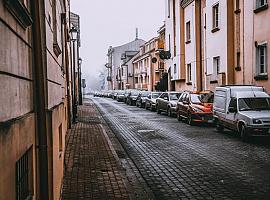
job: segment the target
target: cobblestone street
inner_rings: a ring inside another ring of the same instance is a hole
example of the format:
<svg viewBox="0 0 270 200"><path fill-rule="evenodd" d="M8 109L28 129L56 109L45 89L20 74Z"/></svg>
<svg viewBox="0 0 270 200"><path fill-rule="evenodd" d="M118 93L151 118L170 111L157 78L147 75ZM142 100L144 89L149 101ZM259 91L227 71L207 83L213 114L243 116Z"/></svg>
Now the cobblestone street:
<svg viewBox="0 0 270 200"><path fill-rule="evenodd" d="M135 107L128 106L110 99L98 98L93 98L93 100L101 112L103 116L138 169L143 178L153 193L156 199L270 199L270 147L269 143L262 139L258 139L251 143L243 143L235 133L225 131L223 134L217 133L213 127L205 126L190 126L182 122L178 122L177 119L158 114Z"/></svg>

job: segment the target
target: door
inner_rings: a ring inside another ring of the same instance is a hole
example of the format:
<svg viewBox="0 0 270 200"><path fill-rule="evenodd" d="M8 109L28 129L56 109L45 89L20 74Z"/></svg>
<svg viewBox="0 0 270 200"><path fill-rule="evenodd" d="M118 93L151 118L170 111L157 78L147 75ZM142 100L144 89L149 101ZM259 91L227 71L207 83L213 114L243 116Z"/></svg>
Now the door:
<svg viewBox="0 0 270 200"><path fill-rule="evenodd" d="M229 128L235 130L237 130L237 122L236 118L237 114L237 99L235 98L231 98L230 103L229 101L229 106L226 111L226 120L225 125Z"/></svg>

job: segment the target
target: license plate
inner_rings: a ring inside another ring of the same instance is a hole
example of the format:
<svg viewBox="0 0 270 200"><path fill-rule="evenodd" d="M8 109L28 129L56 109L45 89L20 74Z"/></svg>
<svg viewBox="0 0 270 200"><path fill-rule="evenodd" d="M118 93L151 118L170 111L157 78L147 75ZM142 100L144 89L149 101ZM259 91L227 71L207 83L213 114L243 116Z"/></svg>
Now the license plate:
<svg viewBox="0 0 270 200"><path fill-rule="evenodd" d="M213 123L213 120L208 120L208 123Z"/></svg>

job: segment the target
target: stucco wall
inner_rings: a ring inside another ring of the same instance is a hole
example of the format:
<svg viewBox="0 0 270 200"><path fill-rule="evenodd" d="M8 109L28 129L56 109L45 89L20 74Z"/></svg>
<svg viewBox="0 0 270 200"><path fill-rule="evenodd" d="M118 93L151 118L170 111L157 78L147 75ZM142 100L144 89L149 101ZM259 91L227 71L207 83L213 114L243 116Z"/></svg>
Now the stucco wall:
<svg viewBox="0 0 270 200"><path fill-rule="evenodd" d="M214 73L213 64L213 58L217 56L220 56L220 72L226 72L227 66L227 9L226 0L207 0L206 3L206 9L205 7L206 15L206 45L207 47L205 57L206 61L207 75L213 74ZM220 30L216 32L212 33L212 6L219 1L219 15L220 19L219 22L219 26Z"/></svg>
<svg viewBox="0 0 270 200"><path fill-rule="evenodd" d="M34 169L36 168L35 153L36 144L35 141L35 119L34 114L29 114L29 115L20 120L17 121L12 125L5 128L0 127L0 188L0 199L16 199L16 176L15 172L16 163L25 152L32 146L32 152L31 159L33 160L32 164L32 168ZM36 178L35 170L33 170L33 174L32 180L35 184ZM33 191L35 194L36 187L33 183ZM33 199L35 199L35 195L34 193Z"/></svg>

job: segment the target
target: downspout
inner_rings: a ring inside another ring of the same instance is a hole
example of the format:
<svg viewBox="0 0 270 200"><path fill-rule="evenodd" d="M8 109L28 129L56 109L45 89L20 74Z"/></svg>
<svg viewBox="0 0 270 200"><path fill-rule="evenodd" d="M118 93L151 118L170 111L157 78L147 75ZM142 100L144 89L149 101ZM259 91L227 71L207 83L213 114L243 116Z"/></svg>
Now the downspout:
<svg viewBox="0 0 270 200"><path fill-rule="evenodd" d="M67 100L67 104L68 120L68 128L71 129L71 106L70 89L70 80L69 67L70 63L68 57L69 59L67 43L66 41L64 46L65 60L65 64L66 78ZM68 41L67 27L66 16L64 14L65 20L63 20L64 26L64 40L67 41Z"/></svg>
<svg viewBox="0 0 270 200"><path fill-rule="evenodd" d="M200 57L199 68L200 78L199 83L200 87L198 88L200 91L204 88L202 86L203 84L202 78L203 76L203 71L205 70L202 70L202 50L203 52L202 45L202 19L201 14L202 16L202 11L201 0L199 0L199 34L200 32L199 41Z"/></svg>
<svg viewBox="0 0 270 200"><path fill-rule="evenodd" d="M37 163L39 185L37 194L38 198L44 200L48 200L50 191L49 192L48 162L47 139L47 129L48 131L47 122L47 115L46 111L47 103L47 94L46 71L46 51L45 18L44 20L45 14L44 1L40 1L32 0L30 6L31 4L31 11L33 18L32 37L33 35L33 51L32 56L33 60L34 88L33 92L34 94L34 103L36 114L36 127L38 159L37 158L38 164Z"/></svg>

